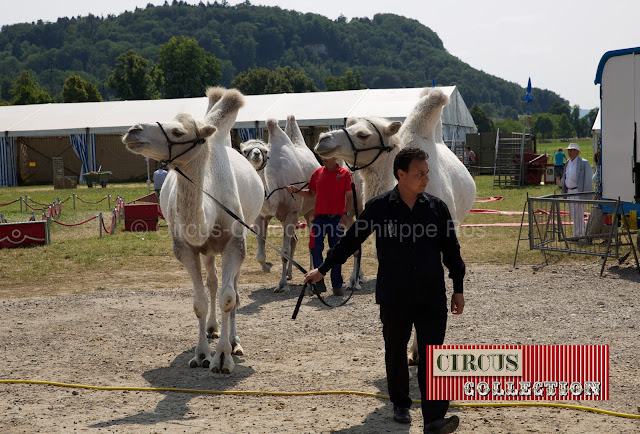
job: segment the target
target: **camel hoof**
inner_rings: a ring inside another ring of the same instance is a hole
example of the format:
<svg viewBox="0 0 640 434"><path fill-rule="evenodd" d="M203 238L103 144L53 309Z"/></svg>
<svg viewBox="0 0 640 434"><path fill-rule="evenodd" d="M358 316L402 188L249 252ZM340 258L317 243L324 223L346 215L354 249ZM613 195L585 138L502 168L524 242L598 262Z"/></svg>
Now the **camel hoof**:
<svg viewBox="0 0 640 434"><path fill-rule="evenodd" d="M231 374L231 373L228 368L224 367L221 372L223 374Z"/></svg>
<svg viewBox="0 0 640 434"><path fill-rule="evenodd" d="M274 289L274 293L288 293L290 290L289 286L285 284L286 285L280 285Z"/></svg>
<svg viewBox="0 0 640 434"><path fill-rule="evenodd" d="M214 366L210 369L212 373L220 373L220 368L216 366Z"/></svg>
<svg viewBox="0 0 640 434"><path fill-rule="evenodd" d="M204 360L202 363L202 367L208 369L210 367L210 363L209 360Z"/></svg>
<svg viewBox="0 0 640 434"><path fill-rule="evenodd" d="M198 362L194 359L192 359L189 363L190 368L194 368L198 367Z"/></svg>
<svg viewBox="0 0 640 434"><path fill-rule="evenodd" d="M216 328L212 327L211 327L207 329L207 338L215 339L220 337L220 333L219 332Z"/></svg>
<svg viewBox="0 0 640 434"><path fill-rule="evenodd" d="M244 354L243 349L240 344L237 344L233 346L232 354L238 356L243 356Z"/></svg>
<svg viewBox="0 0 640 434"><path fill-rule="evenodd" d="M268 262L264 263L261 263L262 271L262 272L269 273L271 269L273 264Z"/></svg>

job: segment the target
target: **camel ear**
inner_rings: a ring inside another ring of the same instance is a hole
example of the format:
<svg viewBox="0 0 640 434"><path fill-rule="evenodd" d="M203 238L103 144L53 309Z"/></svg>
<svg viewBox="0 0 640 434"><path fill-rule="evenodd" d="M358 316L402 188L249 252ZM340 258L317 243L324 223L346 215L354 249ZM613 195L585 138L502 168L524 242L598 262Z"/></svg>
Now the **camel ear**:
<svg viewBox="0 0 640 434"><path fill-rule="evenodd" d="M396 134L399 130L402 125L402 123L398 121L393 121L395 122L390 123L388 127L386 129L387 134L390 136Z"/></svg>
<svg viewBox="0 0 640 434"><path fill-rule="evenodd" d="M357 119L355 118L348 118L346 124L346 126L347 128L357 123Z"/></svg>
<svg viewBox="0 0 640 434"><path fill-rule="evenodd" d="M199 129L199 131L200 137L205 138L207 138L211 136L216 130L215 126L210 125L206 125Z"/></svg>
<svg viewBox="0 0 640 434"><path fill-rule="evenodd" d="M246 142L243 142L239 144L239 148L241 152L242 151L246 148L247 145Z"/></svg>

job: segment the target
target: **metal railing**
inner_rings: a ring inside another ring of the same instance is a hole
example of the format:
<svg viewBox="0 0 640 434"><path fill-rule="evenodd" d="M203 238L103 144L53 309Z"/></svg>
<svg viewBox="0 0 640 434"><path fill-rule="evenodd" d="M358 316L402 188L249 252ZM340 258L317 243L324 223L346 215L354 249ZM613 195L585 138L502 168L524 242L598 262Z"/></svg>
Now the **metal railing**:
<svg viewBox="0 0 640 434"><path fill-rule="evenodd" d="M527 197L523 212L514 261L515 268L520 241L528 241L530 250L539 250L543 252L546 264L548 264L546 252L558 252L596 256L603 259L601 276L608 258L617 258L623 262L632 252L639 272L640 268L632 236L638 234L637 219L625 216L620 200L594 199L594 191L574 194L561 194L536 197ZM528 236L522 239L522 232L527 216Z"/></svg>

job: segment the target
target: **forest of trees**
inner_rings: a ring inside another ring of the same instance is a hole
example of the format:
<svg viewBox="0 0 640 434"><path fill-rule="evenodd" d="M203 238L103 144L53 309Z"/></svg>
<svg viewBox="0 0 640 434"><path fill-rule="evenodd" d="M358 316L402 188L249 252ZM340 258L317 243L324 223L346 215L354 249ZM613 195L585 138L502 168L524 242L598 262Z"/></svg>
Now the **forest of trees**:
<svg viewBox="0 0 640 434"><path fill-rule="evenodd" d="M235 86L246 93L299 92L368 88L429 87L434 79L437 86L457 85L469 108L476 105L490 117L516 118L523 110L524 87L474 69L446 51L438 35L415 20L391 14L376 14L373 18L329 19L320 15L252 5L248 1L232 7L224 1L193 6L176 0L163 6L152 6L119 15L60 18L54 23L42 22L4 26L0 31L0 104L25 104L54 101L61 102L184 97L202 95L207 85ZM546 113L553 105L569 103L552 91L533 88L532 113Z"/></svg>
<svg viewBox="0 0 640 434"><path fill-rule="evenodd" d="M541 139L582 137L591 136L591 129L598 112L598 108L591 109L585 116L580 117L580 107L576 105L572 107L564 103L556 102L549 109L547 113L536 113L531 116L531 132ZM504 132L521 132L523 128L522 120L507 117L494 121L478 104L474 104L469 110L478 128L478 132L494 132L499 129Z"/></svg>

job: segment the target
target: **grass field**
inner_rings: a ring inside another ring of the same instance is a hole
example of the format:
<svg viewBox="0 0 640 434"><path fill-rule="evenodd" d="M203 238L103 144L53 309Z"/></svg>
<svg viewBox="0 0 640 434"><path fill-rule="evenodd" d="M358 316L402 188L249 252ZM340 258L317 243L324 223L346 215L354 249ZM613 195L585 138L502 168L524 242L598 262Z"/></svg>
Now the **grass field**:
<svg viewBox="0 0 640 434"><path fill-rule="evenodd" d="M79 279L87 284L73 286L71 292L99 290L114 284L102 286L101 280L113 282L113 275L142 275L146 273L157 279L159 269L184 270L173 255L166 223L162 222L158 232L136 233L124 232L124 222L118 226L114 235L103 234L100 239L97 219L81 226L69 227L51 224L51 245L38 247L0 250L0 297L11 294L34 295L33 290L42 295L58 293L69 279ZM461 228L459 236L463 257L468 263L493 263L512 264L519 232L519 226L497 227ZM58 198L65 201L73 192L86 202L95 202L110 194L114 198L118 195L130 200L147 195L147 186L143 183L111 184L105 189L82 187L74 190L53 190L53 186L38 186L7 188L0 189L0 203L6 203L25 195L38 202L49 203ZM530 186L519 189L492 189L492 176L477 176L477 197L503 196L503 200L485 203L476 203L474 208L521 212L527 196L540 196L554 193L557 187L553 185ZM57 220L67 223L80 222L102 212L108 228L112 219L106 199L98 204L86 204L77 199L75 211L70 199L62 205L62 214ZM471 212L461 224L520 223L522 215L475 214ZM0 208L8 222L27 221L32 212L20 212L18 202ZM542 263L542 252L528 250L528 243L521 242L517 263ZM250 236L248 242L248 259L244 268L247 273L258 275L254 259L256 248L255 236ZM365 262L375 268L375 257L371 245L364 250ZM271 229L268 240L277 245L281 244L281 231ZM592 260L576 256L569 258L559 255L551 256L552 260L564 261L571 260L581 261ZM307 255L299 248L296 257L301 264L308 264ZM300 247L308 244L308 236L306 231L299 231ZM275 252L268 249L268 260L275 264L280 262ZM157 287L164 287L163 279L160 277ZM36 219L40 219L40 211L34 211Z"/></svg>
<svg viewBox="0 0 640 434"><path fill-rule="evenodd" d="M551 165L553 162L553 157L559 147L561 147L566 156L568 155L566 149L570 142L579 144L581 153L580 154L581 157L587 159L593 166L593 142L591 138L585 138L581 139L572 139L569 141L554 140L550 142L543 142L538 141L537 146L537 154L545 153L550 156L548 161Z"/></svg>

